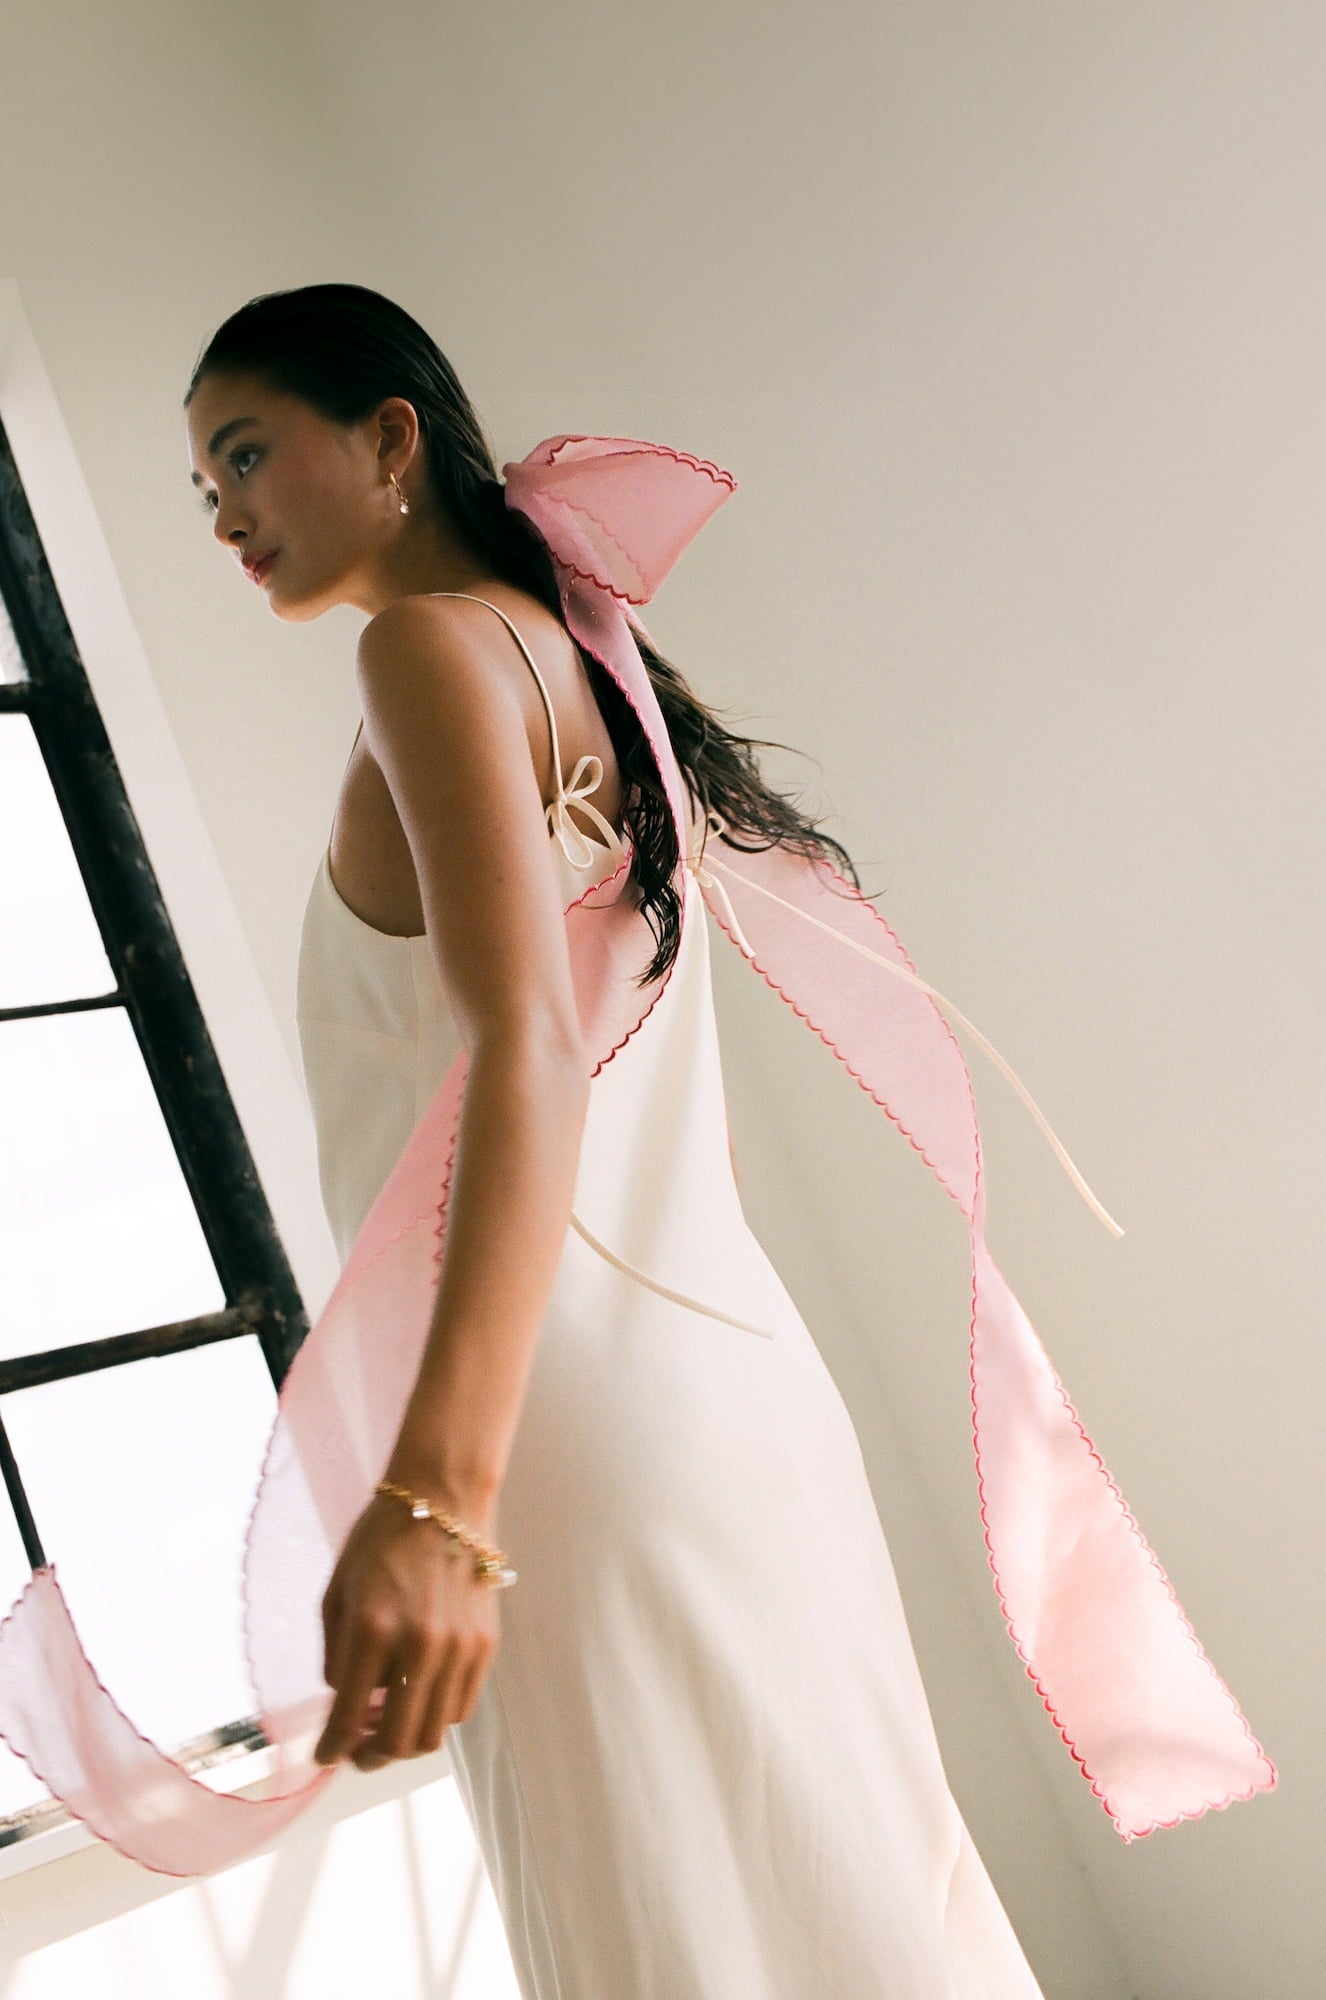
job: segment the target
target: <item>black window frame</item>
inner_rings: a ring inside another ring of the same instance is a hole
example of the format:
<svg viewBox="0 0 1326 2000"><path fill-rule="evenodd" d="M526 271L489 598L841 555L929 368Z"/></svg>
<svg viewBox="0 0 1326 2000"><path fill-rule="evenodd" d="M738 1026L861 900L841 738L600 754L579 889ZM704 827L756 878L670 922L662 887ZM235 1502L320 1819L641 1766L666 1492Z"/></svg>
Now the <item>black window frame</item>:
<svg viewBox="0 0 1326 2000"><path fill-rule="evenodd" d="M12 1020L120 1006L128 1016L226 1300L221 1310L172 1323L0 1359L0 1473L32 1569L48 1563L3 1419L5 1393L227 1339L255 1335L277 1391L308 1329L308 1317L224 1075L45 552L5 427L0 420L0 594L27 678L0 682L0 712L27 715L57 799L115 982L106 994L0 1009L0 1034ZM219 1726L172 1752L191 1773L268 1746L256 1715ZM0 1848L74 1818L59 1800L48 1800L0 1817Z"/></svg>

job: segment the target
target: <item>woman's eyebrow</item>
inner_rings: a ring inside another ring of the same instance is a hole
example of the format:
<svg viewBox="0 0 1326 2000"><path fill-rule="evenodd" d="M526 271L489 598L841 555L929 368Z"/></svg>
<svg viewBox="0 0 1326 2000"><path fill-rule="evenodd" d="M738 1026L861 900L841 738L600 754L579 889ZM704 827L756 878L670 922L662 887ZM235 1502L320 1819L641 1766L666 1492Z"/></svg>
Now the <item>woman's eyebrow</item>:
<svg viewBox="0 0 1326 2000"><path fill-rule="evenodd" d="M225 441L235 432L246 425L259 423L261 420L251 416L242 416L230 420L217 429L208 442L206 449L206 456L214 456ZM199 486L202 482L202 475L194 470L190 475L192 483Z"/></svg>

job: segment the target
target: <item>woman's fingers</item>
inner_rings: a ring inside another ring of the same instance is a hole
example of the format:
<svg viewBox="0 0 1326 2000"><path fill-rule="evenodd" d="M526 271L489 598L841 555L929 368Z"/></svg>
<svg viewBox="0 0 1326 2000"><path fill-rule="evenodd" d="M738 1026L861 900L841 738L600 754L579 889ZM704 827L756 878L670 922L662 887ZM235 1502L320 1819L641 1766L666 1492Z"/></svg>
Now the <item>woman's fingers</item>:
<svg viewBox="0 0 1326 2000"><path fill-rule="evenodd" d="M319 1763L333 1763L357 1745L365 1725L373 1691L384 1682L391 1650L390 1636L382 1625L362 1623L347 1630L347 1621L342 1620L337 1635L329 1682L338 1691L313 1756Z"/></svg>
<svg viewBox="0 0 1326 2000"><path fill-rule="evenodd" d="M332 1763L348 1755L361 1770L370 1771L395 1758L426 1754L440 1747L445 1727L468 1716L498 1641L497 1608L490 1592L453 1565L439 1573L434 1550L399 1535L394 1517L366 1513L351 1533L323 1600L324 1676L336 1694L314 1754L318 1763Z"/></svg>
<svg viewBox="0 0 1326 2000"><path fill-rule="evenodd" d="M448 1662L455 1649L454 1639L448 1646L445 1634L434 1633L396 1651L380 1717L373 1735L359 1745L353 1759L360 1769L371 1770L390 1760L417 1754L425 1717L439 1681L446 1682Z"/></svg>
<svg viewBox="0 0 1326 2000"><path fill-rule="evenodd" d="M393 1759L431 1754L440 1748L445 1730L451 1723L468 1718L496 1644L481 1633L455 1639L441 1652L416 1653L403 1669L396 1667L374 1735L359 1744L353 1759L361 1770L372 1770Z"/></svg>
<svg viewBox="0 0 1326 2000"><path fill-rule="evenodd" d="M337 1586L338 1575L335 1571L322 1600L321 1613L324 1642L324 1678L329 1687L334 1687L333 1668L337 1650L341 1612Z"/></svg>

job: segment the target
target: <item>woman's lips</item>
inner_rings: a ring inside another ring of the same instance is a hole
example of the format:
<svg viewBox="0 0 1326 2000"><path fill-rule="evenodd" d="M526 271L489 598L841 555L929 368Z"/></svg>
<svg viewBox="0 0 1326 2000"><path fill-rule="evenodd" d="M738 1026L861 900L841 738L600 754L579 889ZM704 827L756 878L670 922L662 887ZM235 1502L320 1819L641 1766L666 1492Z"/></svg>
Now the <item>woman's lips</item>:
<svg viewBox="0 0 1326 2000"><path fill-rule="evenodd" d="M279 551L274 551L265 557L249 572L254 582L260 584L264 581Z"/></svg>

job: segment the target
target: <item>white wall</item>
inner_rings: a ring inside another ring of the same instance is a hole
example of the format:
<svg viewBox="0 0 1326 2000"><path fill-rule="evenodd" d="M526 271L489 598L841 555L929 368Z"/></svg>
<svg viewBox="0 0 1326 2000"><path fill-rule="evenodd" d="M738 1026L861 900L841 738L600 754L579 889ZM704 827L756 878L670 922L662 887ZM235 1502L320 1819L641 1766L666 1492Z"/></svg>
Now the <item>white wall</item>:
<svg viewBox="0 0 1326 2000"><path fill-rule="evenodd" d="M732 953L716 953L743 1193L850 1402L875 1483L956 1795L1052 2000L1299 2000L1319 1952L1301 1858L1319 1851L1323 1744L1308 1728L1323 1637L1315 1552L1322 1132L1320 855L1322 403L1322 15L1299 5L845 4L777 17L745 0L482 10L393 1L97 6L0 7L0 275L18 284L200 814L277 1031L248 1038L229 1012L240 1111L291 1077L296 926L354 728L351 618L283 627L222 560L189 488L179 401L201 340L255 291L339 276L387 290L438 335L508 458L571 428L653 436L720 460L742 481L646 614L659 644L736 725L809 752L767 761L845 841L919 967L1011 1060L1126 1236L1115 1241L1085 1209L1005 1082L968 1043L985 1138L990 1242L1212 1656L1282 1773L1278 1792L1124 1847L1070 1761L1004 1635L979 1533L965 1375L968 1271L962 1222L894 1131ZM343 1938L392 1952L383 1991L446 1992L409 1925L459 1923L465 1841L448 1778L391 1766L358 1789L351 1894L329 1892L334 1854L310 1823L227 1881L170 1885L94 1848L0 1883L10 2000L73 1992L352 1995L366 1983ZM250 1133L312 1309L330 1275L329 1246L309 1212L308 1131L282 1142L255 1115ZM176 824L144 788L140 798L155 859ZM150 1909L172 1956L132 1959ZM401 1844L409 1810L425 1808L418 1863ZM209 1016L233 1006L203 959ZM176 908L186 948L203 912ZM464 1994L507 1990L485 1969Z"/></svg>

